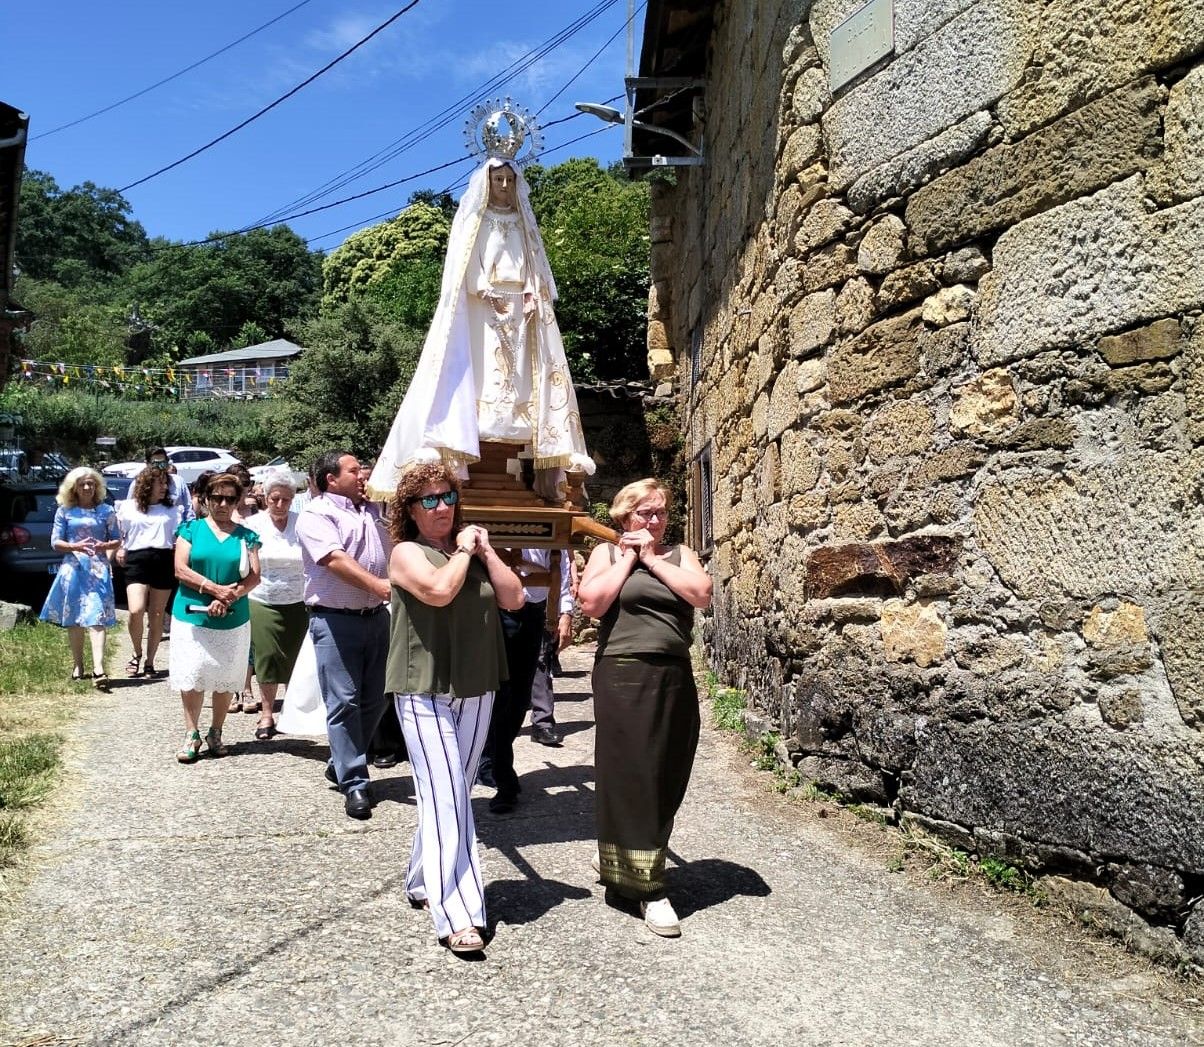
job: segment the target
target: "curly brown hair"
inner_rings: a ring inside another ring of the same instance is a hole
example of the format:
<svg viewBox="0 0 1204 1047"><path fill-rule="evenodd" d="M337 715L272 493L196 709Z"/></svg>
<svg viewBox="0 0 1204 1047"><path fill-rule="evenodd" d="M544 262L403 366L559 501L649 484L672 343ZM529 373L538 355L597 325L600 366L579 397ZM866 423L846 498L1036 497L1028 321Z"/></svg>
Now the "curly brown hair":
<svg viewBox="0 0 1204 1047"><path fill-rule="evenodd" d="M390 534L395 543L418 539L419 533L411 512L410 500L417 497L426 487L446 482L452 491L461 492L461 483L454 471L440 462L412 464L403 469L394 495L389 504L388 525ZM456 536L463 527L462 508L459 502L454 507L452 534Z"/></svg>
<svg viewBox="0 0 1204 1047"><path fill-rule="evenodd" d="M139 511L144 514L149 512L154 482L156 478L162 477L165 485L163 497L155 504L169 506L173 505L170 483L167 472L147 467L138 473L130 489L130 497L135 503Z"/></svg>

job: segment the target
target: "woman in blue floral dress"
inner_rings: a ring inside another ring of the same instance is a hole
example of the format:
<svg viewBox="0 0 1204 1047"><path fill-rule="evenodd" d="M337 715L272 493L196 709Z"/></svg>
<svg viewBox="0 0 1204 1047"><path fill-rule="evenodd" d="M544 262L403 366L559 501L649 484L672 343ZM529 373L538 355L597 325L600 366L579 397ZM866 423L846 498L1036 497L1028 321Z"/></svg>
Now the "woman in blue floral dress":
<svg viewBox="0 0 1204 1047"><path fill-rule="evenodd" d="M40 615L41 620L68 628L74 666L71 679L84 679L84 638L87 631L91 648L94 686L107 691L108 681L104 666L105 630L116 625L113 579L108 554L121 542L113 506L105 504L106 486L101 475L93 469L81 466L69 472L60 486L57 497L58 505L52 531L52 548L65 554Z"/></svg>

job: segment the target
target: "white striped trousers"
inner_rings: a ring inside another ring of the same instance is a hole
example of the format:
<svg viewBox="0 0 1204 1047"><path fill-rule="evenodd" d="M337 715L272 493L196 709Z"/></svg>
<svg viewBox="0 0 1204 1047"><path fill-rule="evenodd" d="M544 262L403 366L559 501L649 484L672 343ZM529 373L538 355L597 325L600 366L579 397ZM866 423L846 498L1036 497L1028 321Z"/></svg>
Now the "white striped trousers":
<svg viewBox="0 0 1204 1047"><path fill-rule="evenodd" d="M456 931L486 927L485 902L470 795L487 737L494 697L492 691L477 697L455 699L445 694L397 694L395 699L417 793L418 823L406 884L406 893L411 900L428 902L438 938L443 938Z"/></svg>

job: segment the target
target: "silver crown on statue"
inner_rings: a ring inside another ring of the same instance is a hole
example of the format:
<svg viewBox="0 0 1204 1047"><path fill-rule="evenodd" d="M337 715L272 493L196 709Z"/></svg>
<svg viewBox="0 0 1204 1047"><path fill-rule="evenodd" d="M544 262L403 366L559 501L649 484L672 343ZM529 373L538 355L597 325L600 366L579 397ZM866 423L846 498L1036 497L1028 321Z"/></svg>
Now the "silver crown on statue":
<svg viewBox="0 0 1204 1047"><path fill-rule="evenodd" d="M481 158L500 158L520 166L530 163L543 147L543 137L535 118L529 110L507 98L482 102L472 110L464 126L465 141L471 153Z"/></svg>

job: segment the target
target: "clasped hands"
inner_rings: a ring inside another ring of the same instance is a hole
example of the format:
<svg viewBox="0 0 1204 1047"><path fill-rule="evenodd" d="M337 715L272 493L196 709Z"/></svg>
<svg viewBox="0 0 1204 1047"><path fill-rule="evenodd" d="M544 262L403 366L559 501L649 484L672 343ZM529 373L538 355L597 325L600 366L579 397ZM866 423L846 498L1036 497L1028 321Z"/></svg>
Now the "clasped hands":
<svg viewBox="0 0 1204 1047"><path fill-rule="evenodd" d="M463 550L471 555L483 556L491 547L487 530L483 527L476 525L468 525L459 532L456 539L456 547Z"/></svg>
<svg viewBox="0 0 1204 1047"><path fill-rule="evenodd" d="M646 529L641 529L637 531L625 532L619 537L618 545L621 552L633 551L637 559L646 566L650 565L656 557L655 551L657 543L652 534Z"/></svg>
<svg viewBox="0 0 1204 1047"><path fill-rule="evenodd" d="M213 617L223 617L229 613L230 605L238 599L235 585L221 585L211 582L207 582L208 587L212 590L213 598L206 610L207 615Z"/></svg>
<svg viewBox="0 0 1204 1047"><path fill-rule="evenodd" d="M512 308L506 298L500 294L492 293L487 296L498 316L508 316ZM535 313L538 307L534 294L530 292L523 292L523 315L529 317Z"/></svg>

